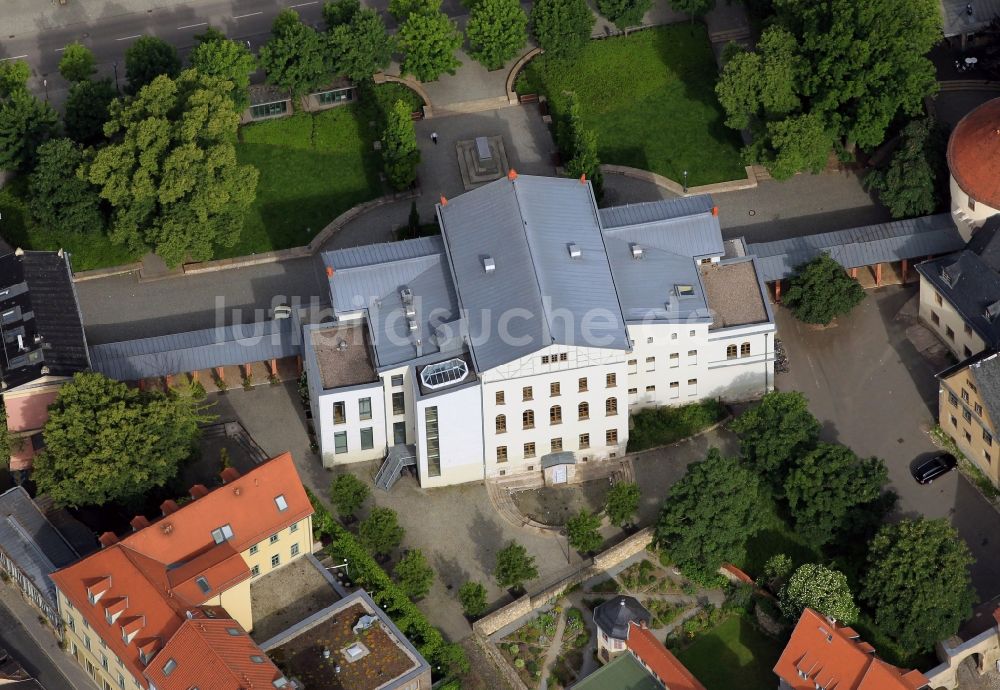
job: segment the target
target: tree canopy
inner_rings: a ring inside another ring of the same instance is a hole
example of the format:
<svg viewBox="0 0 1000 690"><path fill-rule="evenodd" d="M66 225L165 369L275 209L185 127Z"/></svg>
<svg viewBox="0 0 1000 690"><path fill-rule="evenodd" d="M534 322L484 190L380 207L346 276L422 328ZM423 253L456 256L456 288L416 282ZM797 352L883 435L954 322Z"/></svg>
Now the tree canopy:
<svg viewBox="0 0 1000 690"><path fill-rule="evenodd" d="M620 481L611 487L606 495L604 508L610 522L615 525L624 526L632 521L639 507L641 492L637 483Z"/></svg>
<svg viewBox="0 0 1000 690"><path fill-rule="evenodd" d="M355 81L367 80L375 73L384 69L390 64L396 41L388 33L381 15L370 7L355 11L346 21L332 26L329 35L330 48L333 54L333 62L336 72Z"/></svg>
<svg viewBox="0 0 1000 690"><path fill-rule="evenodd" d="M39 147L58 132L58 116L50 106L21 87L14 90L0 102L0 170L27 172L34 168Z"/></svg>
<svg viewBox="0 0 1000 690"><path fill-rule="evenodd" d="M827 568L822 565L810 563L801 566L795 571L780 591L779 600L781 610L786 617L793 621L797 621L804 609L810 607L825 616L832 617L845 624L852 624L858 619L860 612L854 601L846 576L841 572Z"/></svg>
<svg viewBox="0 0 1000 690"><path fill-rule="evenodd" d="M32 476L40 491L47 494L60 505L76 507L114 502L132 505L143 500L148 492L167 483L176 476L180 465L192 452L199 434L199 424L211 419L203 414L204 408L193 400L155 391L141 392L97 373L79 373L60 389L58 396L49 409L49 418L44 428L45 451L36 457Z"/></svg>
<svg viewBox="0 0 1000 690"><path fill-rule="evenodd" d="M146 85L151 83L156 77L164 75L172 79L177 77L181 69L181 62L174 46L159 38L152 36L141 36L125 51L125 66L127 82L126 90L128 94L135 95Z"/></svg>
<svg viewBox="0 0 1000 690"><path fill-rule="evenodd" d="M267 82L286 89L296 96L302 96L328 82L332 71L332 60L326 36L301 21L297 12L291 8L280 11L273 23L270 40L260 48L259 55L260 64L265 69Z"/></svg>
<svg viewBox="0 0 1000 690"><path fill-rule="evenodd" d="M866 186L877 193L880 202L888 208L895 219L932 214L941 202L942 181L947 179L947 166L945 158L947 138L945 131L930 118L920 118L909 122L902 131L898 144L887 166L872 171L865 179Z"/></svg>
<svg viewBox="0 0 1000 690"><path fill-rule="evenodd" d="M327 28L332 29L337 26L349 23L356 13L362 8L359 0L328 0L324 4L322 12Z"/></svg>
<svg viewBox="0 0 1000 690"><path fill-rule="evenodd" d="M499 69L518 55L527 42L527 27L528 19L518 0L481 0L472 7L466 31L470 46L469 55L489 70Z"/></svg>
<svg viewBox="0 0 1000 690"><path fill-rule="evenodd" d="M361 541L370 552L377 556L388 556L402 541L405 531L399 524L396 512L391 509L383 507L374 507L368 517L360 523L358 534Z"/></svg>
<svg viewBox="0 0 1000 690"><path fill-rule="evenodd" d="M521 590L525 582L539 577L534 557L529 554L524 546L514 541L509 541L497 554L494 575L498 584L503 588Z"/></svg>
<svg viewBox="0 0 1000 690"><path fill-rule="evenodd" d="M583 553L595 552L601 546L603 539L599 532L601 521L600 517L585 510L583 510L569 519L566 526L569 546Z"/></svg>
<svg viewBox="0 0 1000 690"><path fill-rule="evenodd" d="M571 60L581 53L587 43L596 20L586 0L537 0L532 7L530 17L531 30L540 47L544 50L550 60L562 61Z"/></svg>
<svg viewBox="0 0 1000 690"><path fill-rule="evenodd" d="M454 74L461 63L455 56L455 51L462 46L463 38L454 21L441 11L434 12L415 12L410 14L399 29L397 43L399 49L403 54L401 69L404 74L411 74L419 80L424 82L436 80L443 73Z"/></svg>
<svg viewBox="0 0 1000 690"><path fill-rule="evenodd" d="M14 91L23 90L26 88L27 81L30 77L31 71L27 63L20 60L9 60L0 63L0 99L4 99L10 96Z"/></svg>
<svg viewBox="0 0 1000 690"><path fill-rule="evenodd" d="M686 474L670 488L655 529L655 538L686 576L699 582L710 582L722 563L742 561L747 540L763 527L764 516L762 506L766 493L756 473L742 465L738 459L724 457L713 447L705 460L689 465Z"/></svg>
<svg viewBox="0 0 1000 690"><path fill-rule="evenodd" d="M860 506L873 502L879 497L888 479L888 472L882 460L875 458L859 459L851 449L838 444L820 443L818 447L799 459L785 481L784 492L798 532L816 545L826 544L844 527L847 521L853 520Z"/></svg>
<svg viewBox="0 0 1000 690"><path fill-rule="evenodd" d="M652 4L651 0L598 0L597 5L598 11L618 28L623 30L632 27L640 25L646 12L650 9Z"/></svg>
<svg viewBox="0 0 1000 690"><path fill-rule="evenodd" d="M434 572L421 550L414 549L409 551L402 557L393 570L393 574L400 587L406 595L412 599L420 599L427 595L430 590L434 577Z"/></svg>
<svg viewBox="0 0 1000 690"><path fill-rule="evenodd" d="M409 109L403 100L397 100L387 114L387 123L382 138L382 156L385 173L390 184L396 189L407 189L416 179L416 168L420 160L420 154L416 141L415 129Z"/></svg>
<svg viewBox="0 0 1000 690"><path fill-rule="evenodd" d="M482 615L488 609L487 595L486 588L481 583L473 581L467 581L460 587L458 595L465 615L471 618L476 618Z"/></svg>
<svg viewBox="0 0 1000 690"><path fill-rule="evenodd" d="M339 476L332 482L329 491L331 500L340 516L353 516L361 506L370 494L369 486L352 474L347 473Z"/></svg>
<svg viewBox="0 0 1000 690"><path fill-rule="evenodd" d="M857 280L847 275L845 269L826 252L798 268L797 273L790 279L790 286L784 297L784 301L798 320L808 323L826 325L838 316L847 314L865 298L864 290Z"/></svg>
<svg viewBox="0 0 1000 690"><path fill-rule="evenodd" d="M915 521L907 520L884 526L870 543L867 570L864 576L861 597L873 608L876 624L907 652L912 653L929 650L936 642L954 634L962 622L971 616L976 597L971 585L969 567L974 561L965 543L958 534L944 519L930 520L922 518Z"/></svg>
<svg viewBox="0 0 1000 690"><path fill-rule="evenodd" d="M64 107L64 129L67 136L80 144L95 145L105 140L103 128L109 117L109 108L111 103L118 95L108 78L94 81L82 81L75 83L70 87Z"/></svg>
<svg viewBox="0 0 1000 690"><path fill-rule="evenodd" d="M733 421L730 428L739 436L742 456L760 476L765 478L775 488L781 487L790 468L796 459L809 452L815 445L819 436L821 425L808 409L808 400L799 392L784 392L774 391L766 394L758 405L751 407Z"/></svg>
<svg viewBox="0 0 1000 690"><path fill-rule="evenodd" d="M37 164L29 179L29 208L33 217L39 225L54 230L66 230L79 233L101 231L104 226L104 220L100 207L100 199L97 188L82 176L88 156L81 147L70 139L61 138L51 140L39 147Z"/></svg>
<svg viewBox="0 0 1000 690"><path fill-rule="evenodd" d="M78 42L73 42L66 46L59 61L58 69L63 78L70 82L77 82L89 80L96 71L94 56L90 49Z"/></svg>
<svg viewBox="0 0 1000 690"><path fill-rule="evenodd" d="M227 39L223 33L210 27L205 33L196 36L198 43L189 55L191 66L203 74L224 79L232 83L230 95L236 111L242 113L249 105L249 94L250 76L257 68L256 59L245 44Z"/></svg>
<svg viewBox="0 0 1000 690"><path fill-rule="evenodd" d="M253 166L237 164L234 142L239 119L231 100L231 82L187 70L174 80L161 75L128 102L114 101L105 132L113 141L98 151L88 171L88 180L101 187L101 196L109 202L113 210L110 232L111 241L138 250L151 247L169 266L177 266L189 256L196 260L210 259L215 245L232 246L238 241L243 227L245 209L254 201L258 172Z"/></svg>

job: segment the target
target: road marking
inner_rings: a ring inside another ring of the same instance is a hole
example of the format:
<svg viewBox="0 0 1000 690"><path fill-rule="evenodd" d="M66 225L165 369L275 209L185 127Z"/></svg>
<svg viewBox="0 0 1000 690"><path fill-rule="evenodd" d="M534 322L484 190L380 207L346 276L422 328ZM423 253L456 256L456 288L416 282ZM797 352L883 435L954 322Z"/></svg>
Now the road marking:
<svg viewBox="0 0 1000 690"><path fill-rule="evenodd" d="M257 15L259 15L263 14L263 11L258 11L251 13L232 17L234 18L232 19L239 19Z"/></svg>
<svg viewBox="0 0 1000 690"><path fill-rule="evenodd" d="M140 33L139 35L135 35L124 37L114 39L117 41L120 41L129 40L141 37L142 36Z"/></svg>
<svg viewBox="0 0 1000 690"><path fill-rule="evenodd" d="M29 55L25 54L23 55L15 56L3 58L0 58L0 62L10 60L15 60L25 58Z"/></svg>
<svg viewBox="0 0 1000 690"><path fill-rule="evenodd" d="M288 6L291 8L295 8L312 5L318 4L318 0L311 0L313 1L296 4L295 4Z"/></svg>
<svg viewBox="0 0 1000 690"><path fill-rule="evenodd" d="M177 27L178 30L183 30L207 25L207 22L203 22L199 23Z"/></svg>

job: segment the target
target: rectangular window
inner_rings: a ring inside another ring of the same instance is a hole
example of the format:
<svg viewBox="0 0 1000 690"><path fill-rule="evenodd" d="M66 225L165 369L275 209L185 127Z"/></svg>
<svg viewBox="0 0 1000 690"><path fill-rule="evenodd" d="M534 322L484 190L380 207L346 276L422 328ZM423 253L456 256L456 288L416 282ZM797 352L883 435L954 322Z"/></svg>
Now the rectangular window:
<svg viewBox="0 0 1000 690"><path fill-rule="evenodd" d="M360 420L370 420L372 416L371 398L369 397L359 399L359 416Z"/></svg>
<svg viewBox="0 0 1000 690"><path fill-rule="evenodd" d="M729 344L726 349L726 359L736 359L738 350L736 344Z"/></svg>
<svg viewBox="0 0 1000 690"><path fill-rule="evenodd" d="M979 416L982 416L983 412L983 408L982 407L979 403L975 403L974 405L974 409L975 413Z"/></svg>
<svg viewBox="0 0 1000 690"><path fill-rule="evenodd" d="M360 432L361 448L363 450L373 449L374 445L373 428L370 427L366 428L362 428Z"/></svg>
<svg viewBox="0 0 1000 690"><path fill-rule="evenodd" d="M288 106L288 101L280 101L280 102L265 104L251 106L250 110L252 119L260 119L282 115L287 112Z"/></svg>
<svg viewBox="0 0 1000 690"><path fill-rule="evenodd" d="M588 380L586 377L578 378L578 392L588 392Z"/></svg>
<svg viewBox="0 0 1000 690"><path fill-rule="evenodd" d="M524 443L523 449L523 453L525 458L534 458L536 455L536 448L534 442Z"/></svg>
<svg viewBox="0 0 1000 690"><path fill-rule="evenodd" d="M507 446L498 446L496 450L496 460L498 463L507 462L508 458L508 451Z"/></svg>
<svg viewBox="0 0 1000 690"><path fill-rule="evenodd" d="M618 412L618 403L617 398L611 397L606 400L606 416L616 416Z"/></svg>
<svg viewBox="0 0 1000 690"><path fill-rule="evenodd" d="M951 423L953 427L957 427L957 418L953 415L951 415L950 418Z"/></svg>
<svg viewBox="0 0 1000 690"><path fill-rule="evenodd" d="M271 567L274 568L278 567L280 564L280 555L276 554L271 556Z"/></svg>
<svg viewBox="0 0 1000 690"><path fill-rule="evenodd" d="M394 415L405 415L405 397L404 392L394 392L392 395L392 407Z"/></svg>
<svg viewBox="0 0 1000 690"><path fill-rule="evenodd" d="M550 385L550 397L556 397L560 396L561 387L559 382L551 382Z"/></svg>
<svg viewBox="0 0 1000 690"><path fill-rule="evenodd" d="M336 432L334 436L334 446L335 454L343 454L348 452L347 433L345 430L340 432Z"/></svg>
<svg viewBox="0 0 1000 690"><path fill-rule="evenodd" d="M949 339L953 341L954 341L955 337L955 333L954 332L950 326L946 326L946 334Z"/></svg>
<svg viewBox="0 0 1000 690"><path fill-rule="evenodd" d="M300 550L300 546L297 542L291 546L290 550L290 554L293 558L299 555Z"/></svg>
<svg viewBox="0 0 1000 690"><path fill-rule="evenodd" d="M679 382L675 381L669 384L670 394L670 398L679 398Z"/></svg>
<svg viewBox="0 0 1000 690"><path fill-rule="evenodd" d="M120 671L118 674L118 684L120 688L124 689L125 687L125 679L122 673Z"/></svg>
<svg viewBox="0 0 1000 690"><path fill-rule="evenodd" d="M671 333L671 340L677 340L678 338L678 333L674 332L675 333Z"/></svg>
<svg viewBox="0 0 1000 690"><path fill-rule="evenodd" d="M549 364L549 355L545 355L541 357L541 362L544 366L545 365Z"/></svg>
<svg viewBox="0 0 1000 690"><path fill-rule="evenodd" d="M534 414L533 410L525 410L522 414L522 428L525 430L533 429L535 425L534 422Z"/></svg>
<svg viewBox="0 0 1000 690"><path fill-rule="evenodd" d="M438 477L441 473L440 450L438 418L438 409L435 405L425 408L425 417L428 475L431 477Z"/></svg>
<svg viewBox="0 0 1000 690"><path fill-rule="evenodd" d="M343 102L347 102L353 100L353 89L349 88L345 89L340 89L329 91L319 93L315 95L320 104L327 105L332 105Z"/></svg>
<svg viewBox="0 0 1000 690"><path fill-rule="evenodd" d="M258 553L259 549L258 545L254 544L256 545L251 546L249 550L249 554L251 555L255 555Z"/></svg>
<svg viewBox="0 0 1000 690"><path fill-rule="evenodd" d="M629 374L637 374L637 359L629 359L628 362Z"/></svg>
<svg viewBox="0 0 1000 690"><path fill-rule="evenodd" d="M289 533L294 533L298 531L299 527L299 523L293 523L289 528Z"/></svg>
<svg viewBox="0 0 1000 690"><path fill-rule="evenodd" d="M943 305L943 301L941 296L939 293L935 292L934 296L934 300L935 302L938 306L942 306Z"/></svg>
<svg viewBox="0 0 1000 690"><path fill-rule="evenodd" d="M647 357L645 361L645 372L651 372L655 371L655 357Z"/></svg>
<svg viewBox="0 0 1000 690"><path fill-rule="evenodd" d="M404 382L404 377L402 374L398 374L391 377L391 387L399 387L403 386Z"/></svg>
<svg viewBox="0 0 1000 690"><path fill-rule="evenodd" d="M972 353L971 349L967 346L963 346L964 357L967 358L971 357L973 353Z"/></svg>
<svg viewBox="0 0 1000 690"><path fill-rule="evenodd" d="M688 379L688 395L691 396L697 395L697 379Z"/></svg>
<svg viewBox="0 0 1000 690"><path fill-rule="evenodd" d="M693 365L697 365L697 350L689 350L688 353L689 360L689 364Z"/></svg>
<svg viewBox="0 0 1000 690"><path fill-rule="evenodd" d="M932 323L936 326L940 326L940 319L937 313L932 311L931 314L931 319Z"/></svg>
<svg viewBox="0 0 1000 690"><path fill-rule="evenodd" d="M973 393L977 393L978 391L977 387L976 386L972 381L967 379L967 384L969 388Z"/></svg>
<svg viewBox="0 0 1000 690"><path fill-rule="evenodd" d="M962 413L963 419L967 422L971 422L971 414L969 410L967 409L963 409Z"/></svg>
<svg viewBox="0 0 1000 690"><path fill-rule="evenodd" d="M964 433L967 444L971 444L972 437L971 436L970 432L966 431Z"/></svg>
<svg viewBox="0 0 1000 690"><path fill-rule="evenodd" d="M610 373L606 375L606 387L611 388L615 387L617 383L616 378L616 373Z"/></svg>
<svg viewBox="0 0 1000 690"><path fill-rule="evenodd" d="M280 534L276 533L271 535L270 534L269 541L270 544L274 544L278 542L280 538Z"/></svg>
<svg viewBox="0 0 1000 690"><path fill-rule="evenodd" d="M972 329L970 325L965 323L964 328L964 332L967 336L972 334Z"/></svg>
<svg viewBox="0 0 1000 690"><path fill-rule="evenodd" d="M561 437L557 437L550 440L550 452L554 453L563 451L563 441Z"/></svg>
<svg viewBox="0 0 1000 690"><path fill-rule="evenodd" d="M611 429L606 431L606 445L616 445L618 442L618 429Z"/></svg>
<svg viewBox="0 0 1000 690"><path fill-rule="evenodd" d="M564 362L568 361L568 353L559 353L559 361Z"/></svg>
<svg viewBox="0 0 1000 690"><path fill-rule="evenodd" d="M505 405L505 391L497 391L495 394L495 401L496 405Z"/></svg>
<svg viewBox="0 0 1000 690"><path fill-rule="evenodd" d="M393 444L406 444L406 426L405 422L395 422L393 425Z"/></svg>
<svg viewBox="0 0 1000 690"><path fill-rule="evenodd" d="M655 385L649 385L645 387L645 392L650 393L655 393Z"/></svg>
<svg viewBox="0 0 1000 690"><path fill-rule="evenodd" d="M653 344L654 340L654 338L652 337L647 337L647 344Z"/></svg>
<svg viewBox="0 0 1000 690"><path fill-rule="evenodd" d="M533 391L531 386L527 386L522 388L522 401L529 401L533 400Z"/></svg>
<svg viewBox="0 0 1000 690"><path fill-rule="evenodd" d="M992 434L988 431L984 429L982 433L982 437L987 446L992 446L993 440Z"/></svg>
<svg viewBox="0 0 1000 690"><path fill-rule="evenodd" d="M344 424L346 421L346 406L344 401L337 401L333 403L333 416L334 424Z"/></svg>
<svg viewBox="0 0 1000 690"><path fill-rule="evenodd" d="M230 524L226 524L212 531L212 536L215 543L220 544L233 537L233 532Z"/></svg>
<svg viewBox="0 0 1000 690"><path fill-rule="evenodd" d="M965 388L961 389L961 394L962 400L966 402L967 404L970 400L970 397L968 392Z"/></svg>
<svg viewBox="0 0 1000 690"><path fill-rule="evenodd" d="M953 406L957 407L958 402L958 398L954 394L949 392L949 403Z"/></svg>
<svg viewBox="0 0 1000 690"><path fill-rule="evenodd" d="M590 438L589 433L584 433L579 435L579 449L590 449Z"/></svg>
<svg viewBox="0 0 1000 690"><path fill-rule="evenodd" d="M968 197L968 206L969 210L974 211L975 211L976 207L976 202L972 196Z"/></svg>
<svg viewBox="0 0 1000 690"><path fill-rule="evenodd" d="M987 464L991 464L991 456L989 452L984 450L983 452L984 458L987 463Z"/></svg>
<svg viewBox="0 0 1000 690"><path fill-rule="evenodd" d="M671 353L669 356L669 367L674 368L679 367L679 353Z"/></svg>
<svg viewBox="0 0 1000 690"><path fill-rule="evenodd" d="M562 423L562 419L561 408L558 404L550 408L550 425L557 425Z"/></svg>

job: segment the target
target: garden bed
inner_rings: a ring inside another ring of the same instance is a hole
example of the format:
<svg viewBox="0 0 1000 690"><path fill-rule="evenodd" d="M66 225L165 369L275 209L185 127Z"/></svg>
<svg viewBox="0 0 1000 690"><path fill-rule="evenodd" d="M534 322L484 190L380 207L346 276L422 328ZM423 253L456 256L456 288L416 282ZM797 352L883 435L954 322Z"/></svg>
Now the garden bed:
<svg viewBox="0 0 1000 690"><path fill-rule="evenodd" d="M556 614L552 612L540 613L535 619L518 629L497 644L506 660L515 670L526 685L530 687L537 686L546 655L556 630Z"/></svg>

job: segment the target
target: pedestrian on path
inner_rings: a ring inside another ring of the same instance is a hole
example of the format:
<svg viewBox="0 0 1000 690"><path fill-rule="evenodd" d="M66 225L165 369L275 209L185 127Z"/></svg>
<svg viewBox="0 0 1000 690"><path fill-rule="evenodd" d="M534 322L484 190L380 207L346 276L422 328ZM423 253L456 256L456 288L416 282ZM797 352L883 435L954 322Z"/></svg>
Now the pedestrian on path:
<svg viewBox="0 0 1000 690"><path fill-rule="evenodd" d="M438 135L435 130L435 132L432 132L430 136L432 141L436 146L438 142Z"/></svg>

